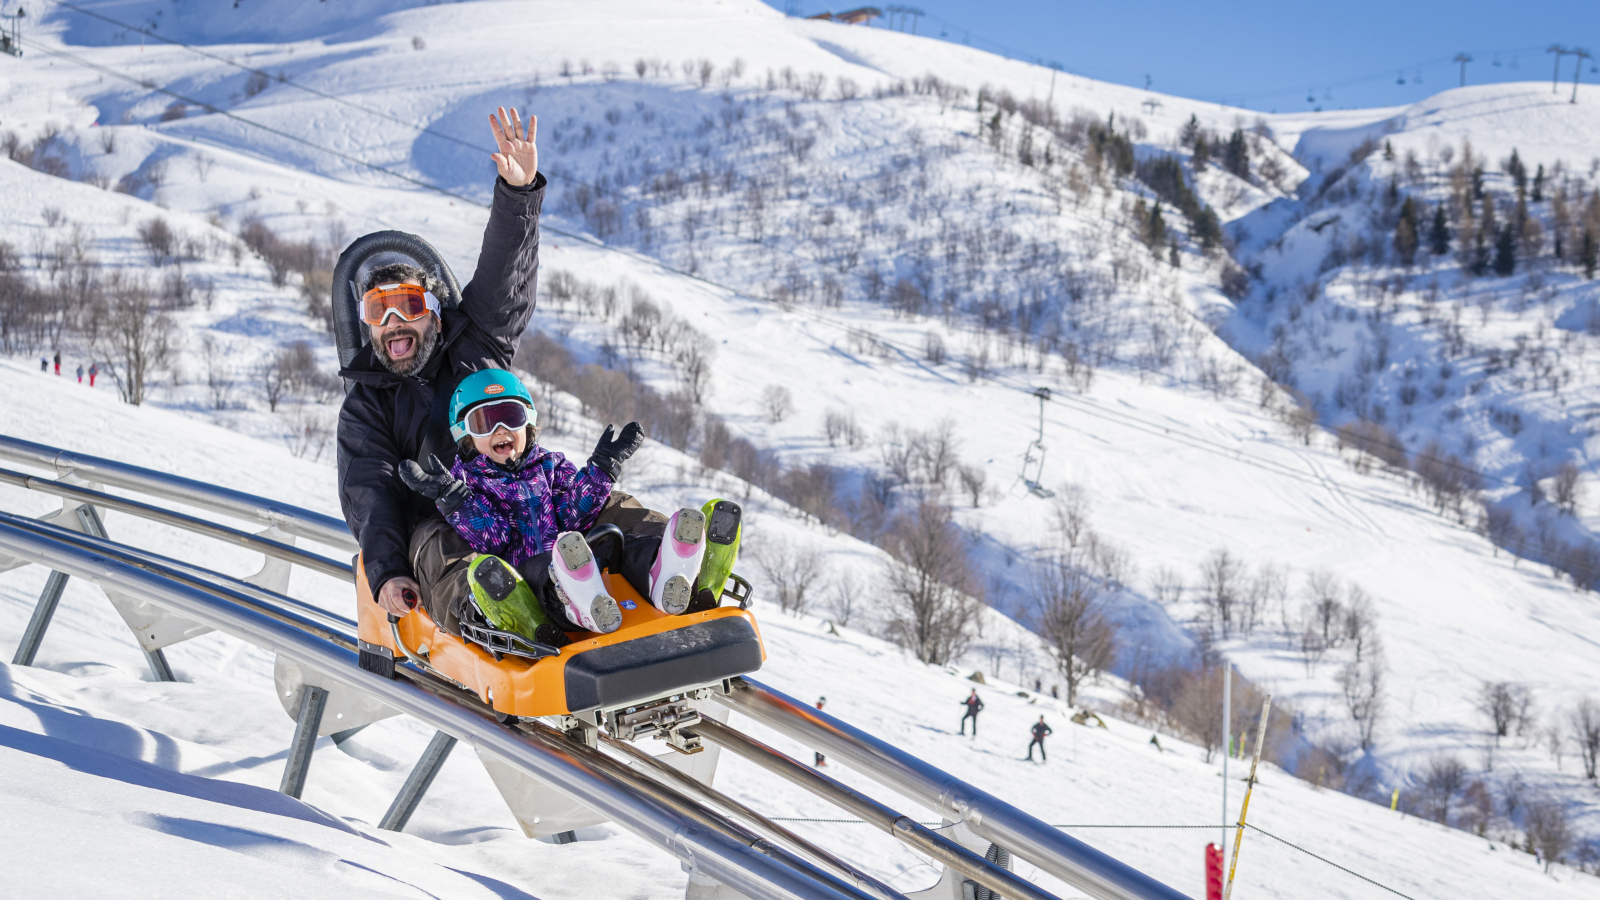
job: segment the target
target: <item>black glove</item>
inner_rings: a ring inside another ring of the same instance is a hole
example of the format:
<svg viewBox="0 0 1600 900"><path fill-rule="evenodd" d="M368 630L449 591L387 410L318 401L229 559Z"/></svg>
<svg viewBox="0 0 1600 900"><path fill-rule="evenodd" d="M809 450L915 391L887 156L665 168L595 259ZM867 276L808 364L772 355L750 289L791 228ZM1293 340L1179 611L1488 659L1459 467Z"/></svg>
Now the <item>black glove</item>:
<svg viewBox="0 0 1600 900"><path fill-rule="evenodd" d="M630 422L622 428L621 434L613 438L613 426L608 425L591 456L589 462L608 474L615 483L620 477L622 462L630 458L643 443L644 437L642 428L638 422Z"/></svg>
<svg viewBox="0 0 1600 900"><path fill-rule="evenodd" d="M412 460L403 460L400 465L399 474L403 482L411 489L434 501L441 514L448 516L457 510L468 498L471 490L466 483L455 479L437 457L431 454L425 467Z"/></svg>

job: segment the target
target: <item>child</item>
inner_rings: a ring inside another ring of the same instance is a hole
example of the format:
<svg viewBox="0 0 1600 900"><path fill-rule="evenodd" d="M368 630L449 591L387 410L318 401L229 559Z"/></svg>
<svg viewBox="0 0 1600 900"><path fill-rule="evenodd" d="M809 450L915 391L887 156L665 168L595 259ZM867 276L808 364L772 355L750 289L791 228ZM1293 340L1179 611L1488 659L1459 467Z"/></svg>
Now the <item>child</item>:
<svg viewBox="0 0 1600 900"><path fill-rule="evenodd" d="M448 472L435 456L424 467L408 459L401 464L401 477L409 487L432 500L453 528L478 552L467 573L472 596L459 600L465 637L478 622L544 644L563 645L566 630L611 633L621 626L621 612L599 575L600 566L582 533L595 525L625 462L644 440L639 423L628 423L617 437L609 425L586 466L579 469L563 455L537 445L536 411L526 387L510 372L489 368L463 378L449 404L452 437L458 440L458 458ZM603 560L662 612L677 615L687 611L706 550L706 513L687 507L669 517L665 536L629 535L605 548L611 558Z"/></svg>

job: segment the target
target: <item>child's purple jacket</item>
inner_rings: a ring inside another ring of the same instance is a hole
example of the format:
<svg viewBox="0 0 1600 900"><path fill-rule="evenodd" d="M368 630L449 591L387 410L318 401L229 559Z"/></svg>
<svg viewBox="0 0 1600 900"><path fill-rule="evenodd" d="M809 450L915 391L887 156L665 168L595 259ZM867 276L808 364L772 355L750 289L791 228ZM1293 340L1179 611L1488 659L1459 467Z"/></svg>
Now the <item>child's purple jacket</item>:
<svg viewBox="0 0 1600 900"><path fill-rule="evenodd" d="M500 467L483 454L465 462L458 456L451 474L471 488L471 497L446 518L476 552L496 555L515 566L551 548L562 531L587 531L593 524L613 489L609 476L592 464L579 471L563 454L534 445L526 462L513 472Z"/></svg>

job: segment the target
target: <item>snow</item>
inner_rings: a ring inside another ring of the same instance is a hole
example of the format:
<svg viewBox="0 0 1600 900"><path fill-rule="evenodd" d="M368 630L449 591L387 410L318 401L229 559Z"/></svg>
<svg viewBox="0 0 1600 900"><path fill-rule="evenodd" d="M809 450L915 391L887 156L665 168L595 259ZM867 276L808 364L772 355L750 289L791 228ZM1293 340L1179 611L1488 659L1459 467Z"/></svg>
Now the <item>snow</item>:
<svg viewBox="0 0 1600 900"><path fill-rule="evenodd" d="M1357 474L1327 435L1303 445L1256 403L1256 372L1207 325L1253 359L1279 313L1226 301L1193 259L1139 288L1142 301L1186 310L1199 352L1247 374L1236 397L1212 395L1194 372L1103 366L1085 394L1072 390L1054 359L1043 373L997 358L995 377L969 381L958 360L987 339L960 322L898 317L866 303L781 309L588 241L547 232L543 265L601 285L632 283L718 342L709 407L741 435L793 459L876 467L885 424L916 430L956 421L962 459L982 466L994 492L959 512L998 608L1022 616L1028 563L1049 535L1050 507L1017 486L1022 449L1038 427L1032 387L1047 383L1045 485L1083 484L1096 531L1127 550L1138 572L1114 598L1127 652L1175 659L1192 651L1196 603L1160 604L1149 584L1159 567L1180 572L1194 596L1200 559L1225 546L1251 565L1287 565L1296 581L1325 569L1373 594L1390 675L1389 708L1364 765L1381 785L1416 790L1415 774L1433 754L1454 752L1491 781L1517 772L1537 791L1566 797L1581 837L1600 835L1600 797L1538 745L1509 739L1483 774L1484 733L1471 699L1483 679L1527 683L1550 712L1595 689L1600 618L1592 599L1435 512L1399 478ZM212 301L173 313L185 338L178 369L142 408L39 371L26 356L0 360L0 432L195 477L338 516L330 449L290 452L305 424L331 421L332 403L294 403L275 416L255 396L253 366L282 343L307 339L330 371L335 355L292 287L276 288L250 253L236 267L222 248L248 215L300 239L398 228L426 235L465 277L482 230L489 169L479 152L279 84L246 98L246 72L58 10L24 35L45 45L0 67L0 133L61 127L71 173L117 180L165 159L165 183L125 195L0 162L0 236L28 258L79 232L107 267L146 268L136 229L155 215L216 248L182 270L213 285ZM677 897L685 879L675 862L611 825L586 830L572 846L526 841L472 754L455 753L404 835L373 826L431 735L415 721L386 719L339 747L321 740L303 804L275 795L292 724L271 697L271 658L215 633L169 648L179 684L150 683L138 649L100 591L71 581L36 668L4 668L5 826L20 849L19 883L38 893L213 890L240 896L342 890L445 896L592 896L595 871L614 897ZM671 74L682 59L744 60L750 83L768 68L851 78L865 87L926 74L1148 125L1140 153L1169 151L1190 115L1226 132L1255 114L1088 80L911 35L787 19L759 2L480 2L440 6L391 0L218 4L180 2L95 4L97 10L441 133L478 145L487 109L511 101L539 112L546 168L588 178L602 171L606 110L644 104L683 124L716 115L724 100ZM1070 726L1065 708L1012 687L1051 677L1037 644L1018 652L1019 627L994 613L976 650L950 671L921 665L873 636L881 610L871 607L836 637L820 617L787 615L759 602L769 684L803 699L826 694L830 711L1048 820L1069 825L1215 823L1219 769L1200 750L1113 718L1108 732ZM1596 882L1563 866L1544 876L1531 856L1296 780L1273 769L1251 801L1253 823L1412 896L1592 896ZM1414 107L1267 117L1290 183L1323 177L1369 136L1420 152L1469 137L1491 167L1515 145L1525 160L1588 165L1598 89L1563 107L1529 84L1451 90ZM824 596L847 575L870 592L880 579L883 554L669 448L652 444L630 467L625 486L658 509L730 494L746 503L750 546L798 543L825 554ZM946 169L1033 205L1042 190L1030 174L985 164L968 109L862 99L816 152L823 159L888 160L910 127L962 148ZM1312 231L1328 215L1211 169L1196 188L1248 237L1274 284L1314 277L1334 229ZM1332 741L1352 733L1336 683L1341 651L1308 668L1283 627L1219 644L1250 678L1296 706L1308 737ZM1239 870L1249 896L1376 897L1378 889L1253 833ZM1185 891L1198 892L1203 831L1068 829L1071 833ZM219 115L158 122L172 100L46 55L60 42L72 53L461 195L451 199ZM800 824L796 829L910 891L932 883L932 868L866 826ZM1485 408L1474 431L1510 476L1544 443L1585 457L1590 436L1565 432L1592 378L1516 440L1493 446ZM112 536L241 576L260 558L112 512ZM835 810L725 755L717 786L773 815L836 818ZM14 646L46 576L32 567L0 575L0 645ZM592 360L611 326L545 304L534 321ZM1118 227L1091 202L1059 213L1041 204L1026 225L1085 240ZM981 739L951 736L972 669L989 675ZM232 365L233 407L214 410L199 349L209 335ZM698 149L639 119L618 128L620 142L662 156ZM758 257L719 237L711 274L758 286ZM852 409L870 437L860 450L829 447L820 430L826 412ZM556 448L582 459L599 428L567 400ZM330 579L297 571L292 593L348 615L348 590ZM1030 724L1042 710L1056 728L1047 767L1019 761ZM556 176L545 208L552 226L583 234ZM775 424L759 408L767 385L788 386L796 410ZM43 496L3 487L0 508L37 516L53 507ZM1562 281L1552 320L1595 299L1592 287ZM1303 388L1330 396L1341 372L1310 363ZM1430 352L1421 328L1393 342L1396 361ZM933 365L920 352L926 333L940 334L954 361ZM1103 709L1119 701L1123 682L1110 676L1088 694ZM81 866L83 835L104 836L103 866ZM635 79L631 63L666 56L669 76ZM603 135L595 147L555 148L587 124ZM646 378L667 389L670 365L646 361ZM1357 308L1354 291L1332 286L1329 306ZM757 736L808 760L796 745L744 722ZM1510 342L1509 295L1491 323ZM561 79L562 60L594 73ZM681 241L660 251L679 270ZM1507 385L1495 403L1526 403ZM1354 347L1353 327L1327 345ZM1464 372L1446 398L1464 397Z"/></svg>

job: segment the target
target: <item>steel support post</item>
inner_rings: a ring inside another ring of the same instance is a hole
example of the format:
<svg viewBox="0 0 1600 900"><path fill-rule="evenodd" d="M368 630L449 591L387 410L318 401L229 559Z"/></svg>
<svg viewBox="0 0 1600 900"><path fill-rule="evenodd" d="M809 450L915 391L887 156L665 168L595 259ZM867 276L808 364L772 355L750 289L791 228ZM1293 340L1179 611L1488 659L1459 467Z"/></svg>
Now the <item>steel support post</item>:
<svg viewBox="0 0 1600 900"><path fill-rule="evenodd" d="M304 787L328 694L326 690L320 687L307 685L304 690L294 734L280 788L281 792L298 799L302 796Z"/></svg>
<svg viewBox="0 0 1600 900"><path fill-rule="evenodd" d="M84 527L85 532L94 538L109 539L102 520L95 506L85 504L78 507L76 513ZM143 651L155 680L165 682L177 681L161 648Z"/></svg>
<svg viewBox="0 0 1600 900"><path fill-rule="evenodd" d="M450 754L457 742L457 738L439 730L429 743L380 823L379 828L384 830L403 831L412 815Z"/></svg>
<svg viewBox="0 0 1600 900"><path fill-rule="evenodd" d="M32 666L43 636L52 619L60 600L69 576L57 571L51 571L44 589L41 594L20 642L12 661L14 665Z"/></svg>

